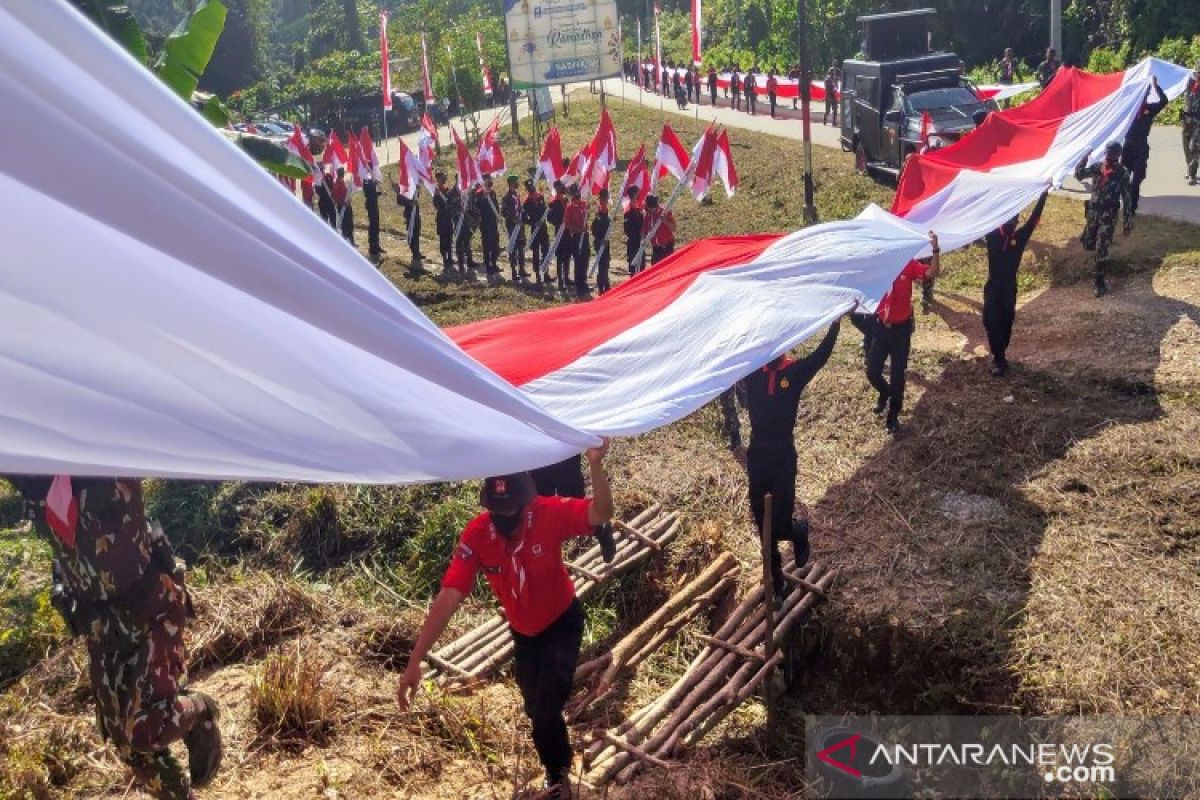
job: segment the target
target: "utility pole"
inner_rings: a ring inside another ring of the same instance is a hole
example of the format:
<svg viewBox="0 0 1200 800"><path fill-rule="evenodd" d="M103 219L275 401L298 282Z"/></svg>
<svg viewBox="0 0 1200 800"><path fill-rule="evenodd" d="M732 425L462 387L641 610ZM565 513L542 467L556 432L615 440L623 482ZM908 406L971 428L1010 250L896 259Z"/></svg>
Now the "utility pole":
<svg viewBox="0 0 1200 800"><path fill-rule="evenodd" d="M799 88L802 112L802 134L804 153L804 204L803 219L806 224L814 224L817 220L817 212L815 207L810 120L811 98L810 55L808 45L808 25L806 0L798 0L797 6L798 14L798 41L801 71Z"/></svg>
<svg viewBox="0 0 1200 800"><path fill-rule="evenodd" d="M512 134L515 140L520 141L520 136L517 103L511 57L509 49L509 38L503 0L500 0L500 16L505 38L505 50L506 68L508 76L508 89Z"/></svg>
<svg viewBox="0 0 1200 800"><path fill-rule="evenodd" d="M1050 0L1050 46L1054 48L1060 61L1063 59L1062 45L1062 24L1061 20L1062 10L1062 4L1061 0Z"/></svg>

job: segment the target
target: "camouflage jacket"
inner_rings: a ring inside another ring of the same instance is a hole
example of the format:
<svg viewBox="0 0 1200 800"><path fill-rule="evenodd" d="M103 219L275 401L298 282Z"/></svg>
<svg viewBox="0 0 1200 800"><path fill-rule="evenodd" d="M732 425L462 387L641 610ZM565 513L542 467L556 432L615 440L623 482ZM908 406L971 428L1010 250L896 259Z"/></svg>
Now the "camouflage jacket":
<svg viewBox="0 0 1200 800"><path fill-rule="evenodd" d="M1129 217L1131 200L1130 189L1130 173L1122 164L1108 165L1105 161L1091 166L1081 163L1076 167L1075 178L1080 181L1089 178L1093 181L1090 202L1095 209L1123 209L1125 217Z"/></svg>
<svg viewBox="0 0 1200 800"><path fill-rule="evenodd" d="M1195 117L1200 118L1200 79L1194 77L1189 79L1185 94L1185 103L1184 112L1190 117Z"/></svg>

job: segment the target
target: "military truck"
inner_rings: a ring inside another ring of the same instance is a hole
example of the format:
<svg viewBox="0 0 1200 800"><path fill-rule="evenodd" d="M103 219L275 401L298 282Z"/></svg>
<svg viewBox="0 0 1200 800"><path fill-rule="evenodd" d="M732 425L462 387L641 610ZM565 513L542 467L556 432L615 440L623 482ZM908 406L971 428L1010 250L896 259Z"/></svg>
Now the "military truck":
<svg viewBox="0 0 1200 800"><path fill-rule="evenodd" d="M995 108L995 103L981 101L972 85L962 75L962 62L955 53L931 52L928 23L935 9L921 9L857 17L863 29L862 53L843 62L841 84L841 143L844 150L855 154L856 168L862 172L884 172L897 177L909 155L928 144L933 147L952 143L975 128L973 117L977 110ZM923 138L922 123L928 115L928 127Z"/></svg>

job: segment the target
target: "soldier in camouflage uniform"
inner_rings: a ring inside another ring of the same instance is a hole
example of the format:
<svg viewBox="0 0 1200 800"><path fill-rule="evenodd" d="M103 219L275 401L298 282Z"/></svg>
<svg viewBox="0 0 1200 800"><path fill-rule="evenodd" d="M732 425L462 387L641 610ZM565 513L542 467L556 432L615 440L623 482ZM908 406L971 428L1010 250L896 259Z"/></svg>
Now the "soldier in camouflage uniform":
<svg viewBox="0 0 1200 800"><path fill-rule="evenodd" d="M1130 189L1130 173L1121 163L1122 145L1117 142L1111 142L1106 146L1104 161L1089 167L1086 158L1080 161L1075 170L1076 179L1082 181L1089 178L1093 181L1091 198L1085 205L1085 226L1080 239L1086 251L1095 251L1095 291L1098 298L1109 292L1104 276L1103 263L1107 258L1115 232L1118 213L1123 211L1123 233L1128 236L1132 230L1133 219Z"/></svg>
<svg viewBox="0 0 1200 800"><path fill-rule="evenodd" d="M163 800L192 800L192 786L203 786L215 776L222 754L217 705L206 694L187 692L183 631L191 609L182 571L161 528L147 525L140 481L133 479L16 476L8 478L26 500L27 513L39 535L50 543L54 557L54 603L75 635L85 637L90 661L89 673L101 734L113 743L120 757L152 795ZM190 754L187 771L171 753L169 745L183 740Z"/></svg>
<svg viewBox="0 0 1200 800"><path fill-rule="evenodd" d="M1196 185L1198 167L1200 167L1200 64L1198 62L1189 78L1184 97L1184 108L1182 118L1182 130L1183 146L1187 168L1189 185Z"/></svg>

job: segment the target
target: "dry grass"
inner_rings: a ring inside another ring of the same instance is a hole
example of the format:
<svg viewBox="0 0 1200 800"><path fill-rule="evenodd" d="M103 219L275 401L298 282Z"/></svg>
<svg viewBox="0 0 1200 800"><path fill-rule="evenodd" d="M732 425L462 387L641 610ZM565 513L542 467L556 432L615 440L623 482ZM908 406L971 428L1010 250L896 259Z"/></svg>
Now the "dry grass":
<svg viewBox="0 0 1200 800"><path fill-rule="evenodd" d="M336 726L336 707L332 691L324 681L330 665L319 654L308 652L298 643L268 657L251 687L249 699L259 736L264 740L289 747L329 743Z"/></svg>
<svg viewBox="0 0 1200 800"><path fill-rule="evenodd" d="M235 581L192 591L198 616L188 628L189 635L190 670L236 663L260 655L276 642L295 636L320 624L327 607L315 600L311 592L296 581L277 578L261 571L238 575Z"/></svg>

